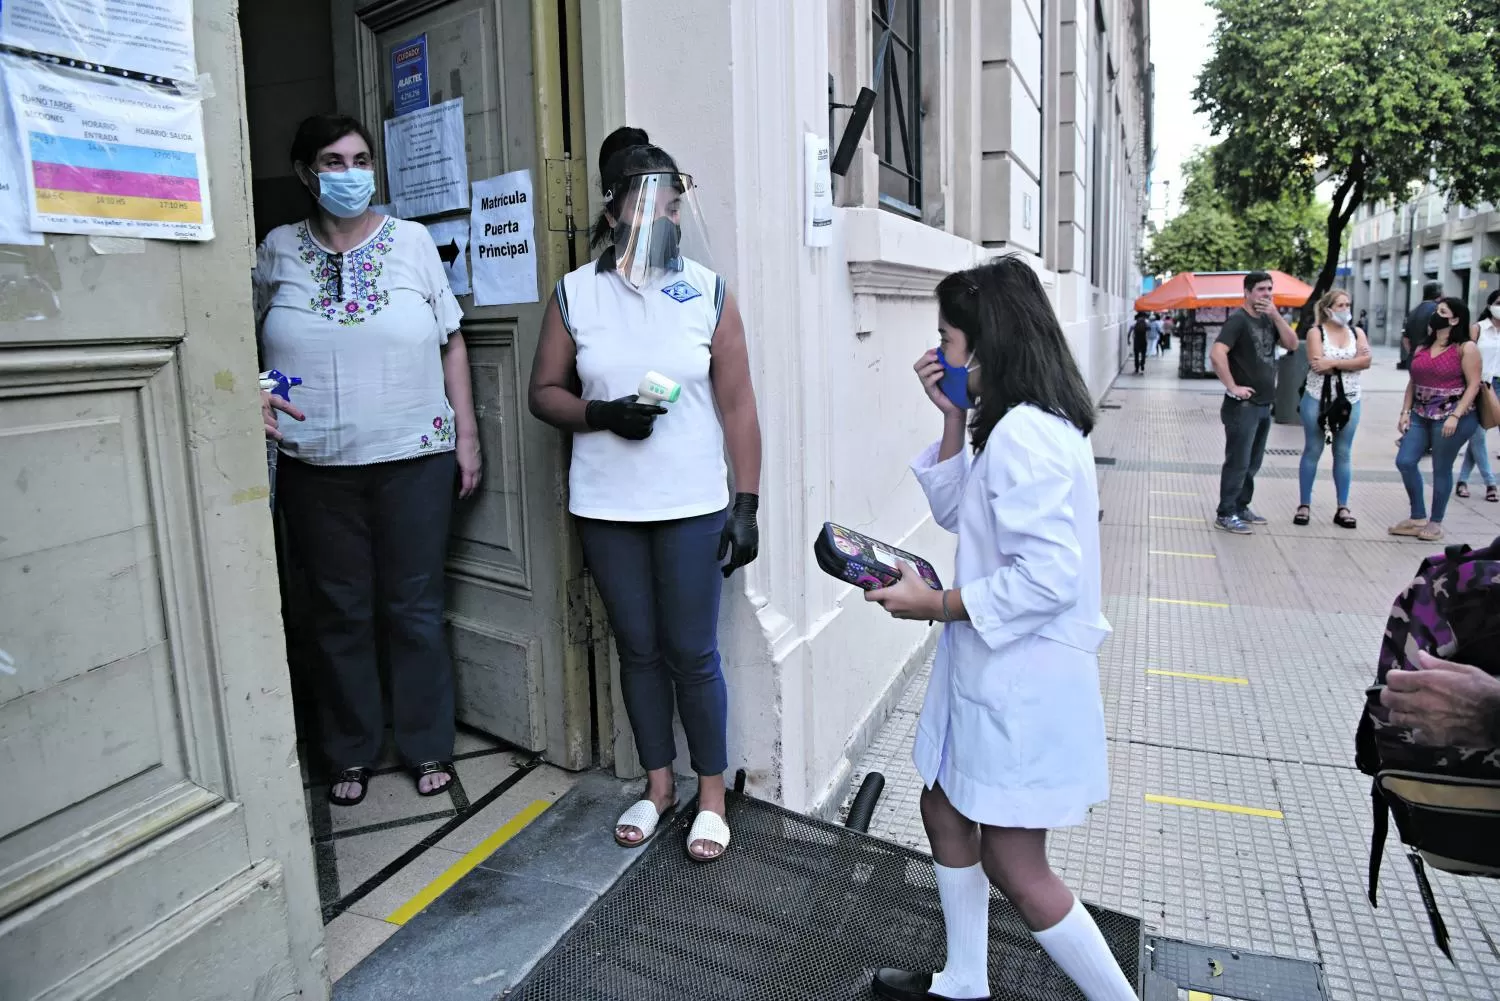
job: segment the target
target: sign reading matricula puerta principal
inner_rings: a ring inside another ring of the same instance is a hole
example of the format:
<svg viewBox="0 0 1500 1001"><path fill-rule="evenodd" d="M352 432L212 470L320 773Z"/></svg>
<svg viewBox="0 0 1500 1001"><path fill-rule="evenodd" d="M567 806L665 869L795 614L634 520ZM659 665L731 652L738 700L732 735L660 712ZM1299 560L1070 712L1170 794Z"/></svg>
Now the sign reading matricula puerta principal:
<svg viewBox="0 0 1500 1001"><path fill-rule="evenodd" d="M532 179L527 169L472 183L470 235L473 296L476 307L537 302L539 298L537 283L537 264Z"/></svg>

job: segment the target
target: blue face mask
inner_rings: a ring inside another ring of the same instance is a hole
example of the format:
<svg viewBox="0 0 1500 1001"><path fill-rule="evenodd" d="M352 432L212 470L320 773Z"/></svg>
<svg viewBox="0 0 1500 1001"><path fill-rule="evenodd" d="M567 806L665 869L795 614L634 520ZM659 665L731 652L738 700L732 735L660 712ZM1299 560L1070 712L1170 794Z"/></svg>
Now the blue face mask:
<svg viewBox="0 0 1500 1001"><path fill-rule="evenodd" d="M346 219L355 218L363 214L368 207L375 190L375 176L373 170L361 168L351 168L345 171L321 173L317 175L319 187L318 204L332 215Z"/></svg>
<svg viewBox="0 0 1500 1001"><path fill-rule="evenodd" d="M946 358L943 352L940 348L937 352L937 357L944 369L944 373L938 385L941 392L956 406L963 410L971 409L973 404L968 391L968 379L969 371L966 367L954 366Z"/></svg>

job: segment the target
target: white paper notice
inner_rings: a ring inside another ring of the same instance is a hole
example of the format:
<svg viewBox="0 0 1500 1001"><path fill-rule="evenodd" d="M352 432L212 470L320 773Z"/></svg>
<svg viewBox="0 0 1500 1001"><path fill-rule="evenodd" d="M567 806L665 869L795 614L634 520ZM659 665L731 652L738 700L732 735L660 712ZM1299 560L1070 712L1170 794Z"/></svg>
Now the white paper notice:
<svg viewBox="0 0 1500 1001"><path fill-rule="evenodd" d="M0 0L0 43L31 50L182 81L195 81L198 76L195 59L191 0Z"/></svg>
<svg viewBox="0 0 1500 1001"><path fill-rule="evenodd" d="M27 60L8 57L0 60L19 142L30 227L36 231L181 240L212 240L213 231L200 102L127 81L54 69Z"/></svg>
<svg viewBox="0 0 1500 1001"><path fill-rule="evenodd" d="M436 245L454 295L468 295L471 290L468 266L468 253L470 222L465 218L431 223L426 226Z"/></svg>
<svg viewBox="0 0 1500 1001"><path fill-rule="evenodd" d="M833 217L828 143L814 133L805 133L804 138L806 223L805 228L805 244L810 247L825 247L832 245L833 233Z"/></svg>
<svg viewBox="0 0 1500 1001"><path fill-rule="evenodd" d="M521 170L473 183L470 227L474 305L485 306L538 302L537 257L534 235L535 229L532 180L529 170Z"/></svg>
<svg viewBox="0 0 1500 1001"><path fill-rule="evenodd" d="M468 207L469 186L462 97L385 121L386 162L390 197L399 218L410 219Z"/></svg>
<svg viewBox="0 0 1500 1001"><path fill-rule="evenodd" d="M40 245L43 241L42 235L32 230L29 219L29 198L22 152L18 142L18 131L13 125L14 118L5 90L3 73L0 73L0 244L23 245Z"/></svg>

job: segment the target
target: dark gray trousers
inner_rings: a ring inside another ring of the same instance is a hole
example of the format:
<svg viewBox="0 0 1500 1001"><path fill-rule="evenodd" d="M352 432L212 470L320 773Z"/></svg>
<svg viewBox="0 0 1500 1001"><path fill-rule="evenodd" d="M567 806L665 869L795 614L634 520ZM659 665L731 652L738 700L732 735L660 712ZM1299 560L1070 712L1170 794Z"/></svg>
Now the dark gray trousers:
<svg viewBox="0 0 1500 1001"><path fill-rule="evenodd" d="M385 727L376 640L382 640L389 673L392 726L398 756L408 765L451 758L455 738L453 675L444 629L444 566L455 487L456 459L453 451L401 461L349 467L315 466L280 456L277 498L298 560L305 568L310 597L309 624L318 659L317 682L322 749L332 769L376 764Z"/></svg>

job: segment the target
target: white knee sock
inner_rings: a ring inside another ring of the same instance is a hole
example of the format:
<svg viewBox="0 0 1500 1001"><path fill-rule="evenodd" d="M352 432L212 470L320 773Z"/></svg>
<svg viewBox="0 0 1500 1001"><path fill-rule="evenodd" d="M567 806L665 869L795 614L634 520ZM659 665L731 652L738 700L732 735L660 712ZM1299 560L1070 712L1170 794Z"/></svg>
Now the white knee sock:
<svg viewBox="0 0 1500 1001"><path fill-rule="evenodd" d="M952 868L933 863L945 922L947 947L946 966L934 978L930 992L944 997L966 999L988 997L988 929L990 884L980 864L964 868Z"/></svg>
<svg viewBox="0 0 1500 1001"><path fill-rule="evenodd" d="M1136 995L1109 949L1098 927L1081 902L1075 898L1074 906L1063 919L1051 928L1033 932L1035 938L1058 965L1078 986L1089 1001L1136 1001Z"/></svg>

